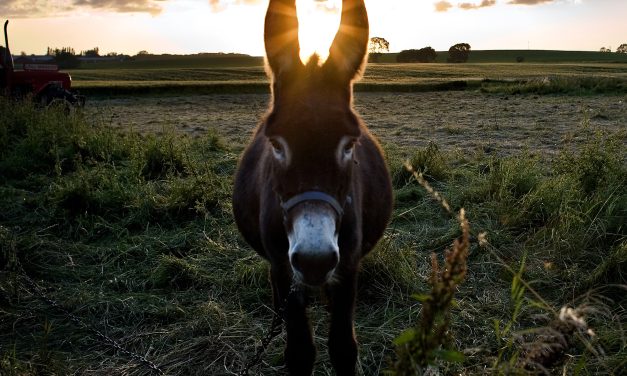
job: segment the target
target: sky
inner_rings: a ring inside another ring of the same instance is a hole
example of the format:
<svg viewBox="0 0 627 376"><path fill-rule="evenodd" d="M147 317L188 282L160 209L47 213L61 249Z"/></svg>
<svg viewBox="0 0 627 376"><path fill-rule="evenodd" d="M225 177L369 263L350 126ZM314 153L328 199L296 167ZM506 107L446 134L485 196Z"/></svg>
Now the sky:
<svg viewBox="0 0 627 376"><path fill-rule="evenodd" d="M234 52L263 56L263 23L268 0L0 0L0 17L10 20L10 45L13 53L44 54L47 47L73 47L77 52L98 47L101 53L114 52L133 55L143 50L153 53L191 54L205 52ZM452 44L468 42L474 50L495 49L541 49L598 51L602 46L615 50L621 43L627 43L627 0L366 0L370 20L371 36L382 37L390 41L390 52L430 46L438 50L447 50ZM338 28L341 0L297 0L299 13L301 42L304 50L325 52Z"/></svg>

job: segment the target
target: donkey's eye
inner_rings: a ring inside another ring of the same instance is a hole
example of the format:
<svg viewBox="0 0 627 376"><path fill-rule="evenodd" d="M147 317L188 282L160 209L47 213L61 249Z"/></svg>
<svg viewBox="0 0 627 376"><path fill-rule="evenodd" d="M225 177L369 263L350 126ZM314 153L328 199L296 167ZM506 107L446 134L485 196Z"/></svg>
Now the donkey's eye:
<svg viewBox="0 0 627 376"><path fill-rule="evenodd" d="M272 151L275 158L280 161L285 161L286 157L285 147L284 147L283 143L275 139L270 139L270 143L272 147Z"/></svg>
<svg viewBox="0 0 627 376"><path fill-rule="evenodd" d="M346 157L352 155L353 151L354 151L355 141L349 141L344 147L343 151Z"/></svg>
<svg viewBox="0 0 627 376"><path fill-rule="evenodd" d="M349 142L344 148L344 151L347 152L352 152L353 149L355 144L354 141Z"/></svg>
<svg viewBox="0 0 627 376"><path fill-rule="evenodd" d="M335 152L336 159L339 166L343 167L348 166L349 162L354 161L354 151L357 140L358 139L350 136L344 136L340 141Z"/></svg>
<svg viewBox="0 0 627 376"><path fill-rule="evenodd" d="M270 142L273 148L273 151L276 153L280 153L282 154L284 152L283 147L279 142L275 140L271 140Z"/></svg>

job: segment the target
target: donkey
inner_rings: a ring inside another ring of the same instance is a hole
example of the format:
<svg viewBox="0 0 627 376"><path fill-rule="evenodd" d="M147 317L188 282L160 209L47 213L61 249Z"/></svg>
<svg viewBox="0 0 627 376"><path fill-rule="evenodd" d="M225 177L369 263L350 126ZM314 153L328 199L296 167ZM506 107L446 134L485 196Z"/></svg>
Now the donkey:
<svg viewBox="0 0 627 376"><path fill-rule="evenodd" d="M235 179L233 198L234 218L243 237L258 254L269 261L274 309L281 314L286 326L287 340L285 355L287 369L291 375L308 375L312 373L316 353L306 311L308 293L311 287L321 287L328 297L330 314L330 325L328 345L331 362L338 375L354 375L358 350L353 328L357 275L360 259L374 248L386 228L392 209L392 191L390 179L381 148L352 108L352 82L363 71L369 36L368 16L363 0L343 0L340 28L333 41L328 59L322 65L315 54L305 66L299 57L298 24L295 0L270 0L265 20L265 44L270 75L272 80L272 101L268 112L255 131L252 140L241 157Z"/></svg>

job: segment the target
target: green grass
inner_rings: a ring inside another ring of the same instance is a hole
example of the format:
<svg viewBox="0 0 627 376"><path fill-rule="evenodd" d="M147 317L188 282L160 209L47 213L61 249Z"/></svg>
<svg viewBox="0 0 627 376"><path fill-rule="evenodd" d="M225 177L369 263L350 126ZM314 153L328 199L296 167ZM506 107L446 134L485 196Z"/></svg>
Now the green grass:
<svg viewBox="0 0 627 376"><path fill-rule="evenodd" d="M517 63L517 57L524 57L523 63L555 63L559 64L566 63L623 63L627 62L627 54L608 53L604 53L592 51L570 51L548 50L475 50L470 53L468 63ZM396 59L397 53L382 54L379 61L382 63L396 63ZM448 51L437 51L436 63L445 63L448 56Z"/></svg>
<svg viewBox="0 0 627 376"><path fill-rule="evenodd" d="M264 63L263 57L235 54L206 53L193 55L145 55L137 56L125 61L89 63L83 63L79 70L106 69L116 70L121 69L165 69L221 67L225 68L234 67L262 67ZM517 63L517 57L524 57L524 63L580 64L585 63L627 63L627 54L603 53L592 51L527 50L473 50L470 55L468 63ZM387 53L380 56L379 63L396 63L397 53ZM445 63L449 51L437 51L436 63Z"/></svg>
<svg viewBox="0 0 627 376"><path fill-rule="evenodd" d="M111 62L83 63L80 68L85 69L92 69L92 67L97 67L97 69L152 69L156 68L161 69L192 68L223 67L244 67L263 66L264 62L263 57L256 57L243 54L229 53L231 54L217 53L202 53L193 55L143 55L135 56L128 60Z"/></svg>
<svg viewBox="0 0 627 376"><path fill-rule="evenodd" d="M17 375L102 373L148 375L150 370L107 345L36 295L25 277L32 278L46 294L88 324L159 365L169 375L228 374L227 369L235 372L254 355L255 347L269 328L271 317L267 265L249 249L234 228L230 200L232 179L241 145L227 145L215 131L197 139L166 132L160 137L115 131L79 113L68 116L52 111L37 111L31 105L0 101L0 374ZM367 376L379 374L393 365L394 338L415 323L422 305L409 296L427 290L430 251L440 255L459 234L459 227L404 170L403 163L408 158L449 201L455 210L465 207L473 232L466 282L459 287L451 317L451 334L455 347L466 355L463 363L436 363L442 374L523 373L517 354L534 341L528 331L553 325L549 307L556 311L564 305L588 307L586 320L597 336L588 342L574 338L567 354L548 366L551 372L617 375L627 359L625 298L627 229L627 160L623 135L599 132L584 121L582 126L573 125L583 143L564 146L555 157L524 154L502 157L479 152L465 155L440 149L435 142L424 149L407 149L385 144L396 197L394 217L377 249L364 260L360 274L356 326L360 344L360 371ZM327 315L316 297L310 310L320 355L316 374L332 374L325 346ZM270 345L261 369L262 374L275 374L282 364L284 333ZM548 303L540 306L529 289L512 301L512 270ZM487 233L488 247L479 247L476 239L480 231Z"/></svg>
<svg viewBox="0 0 627 376"><path fill-rule="evenodd" d="M627 54L567 51L502 50L498 51L473 51L468 64L445 64L446 52L439 52L437 64L395 64L395 54L383 54L379 64L370 64L363 81L356 85L357 91L377 91L410 92L458 90L476 90L512 94L524 93L545 94L558 93L565 94L616 93L627 93ZM200 54L184 56L170 55L139 56L130 61L86 64L79 69L70 71L74 80L74 86L85 94L92 96L106 95L171 94L178 92L190 94L239 93L265 93L269 92L262 58L235 54ZM525 63L515 63L517 56L525 56ZM595 84L601 78L602 84Z"/></svg>
<svg viewBox="0 0 627 376"><path fill-rule="evenodd" d="M355 85L356 91L407 92L461 90L480 90L493 93L520 94L580 94L627 93L627 63L532 63L526 64L504 63L470 63L466 64L369 64L363 80ZM236 93L269 93L268 79L263 66L235 66L171 67L156 65L150 68L132 67L117 68L83 69L71 71L75 88L90 96L109 95L172 94L178 92L193 94Z"/></svg>

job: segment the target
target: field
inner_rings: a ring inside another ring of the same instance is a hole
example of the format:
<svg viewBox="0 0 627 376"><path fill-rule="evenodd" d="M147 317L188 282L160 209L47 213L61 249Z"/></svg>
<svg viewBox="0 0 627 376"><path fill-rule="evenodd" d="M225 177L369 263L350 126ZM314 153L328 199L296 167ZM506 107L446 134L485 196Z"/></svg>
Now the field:
<svg viewBox="0 0 627 376"><path fill-rule="evenodd" d="M74 84L90 96L86 109L69 115L0 99L0 375L150 375L156 367L168 375L234 375L253 358L272 321L267 265L249 249L234 227L230 201L232 178L240 153L269 101L266 77L260 64L232 55L227 63L204 66L176 62L73 70ZM442 349L460 352L435 351L430 372L445 374L549 374L620 375L627 365L627 62L556 62L405 65L371 64L357 90L355 106L384 147L396 194L393 220L376 250L363 261L359 283L356 330L360 345L359 370L362 375L413 374L395 363L404 349L393 341L419 322L425 299L414 295L430 293L431 252L441 257L460 234L459 226L402 166L408 160L458 210L464 207L471 226L467 279L458 287L452 309L448 344ZM310 311L318 353L316 375L333 375L326 351L327 316L322 298L315 298ZM282 352L286 337L282 333L271 343L256 370L263 375L282 374Z"/></svg>
<svg viewBox="0 0 627 376"><path fill-rule="evenodd" d="M560 51L472 51L468 64L455 65L445 64L394 64L397 54L383 54L380 59L381 63L370 64L363 79L356 86L356 91L373 91L416 92L420 91L478 89L491 92L497 91L555 93L596 93L615 92L624 93L627 89L627 54ZM200 54L181 57L166 55L137 56L133 61L86 64L80 69L71 71L76 87L90 96L153 94L158 95L180 94L269 93L268 85L262 58L232 54ZM439 52L438 62L445 62L446 52ZM516 56L527 56L525 63L516 63Z"/></svg>

